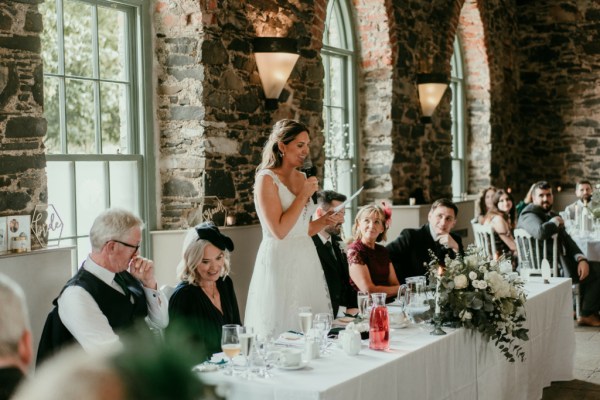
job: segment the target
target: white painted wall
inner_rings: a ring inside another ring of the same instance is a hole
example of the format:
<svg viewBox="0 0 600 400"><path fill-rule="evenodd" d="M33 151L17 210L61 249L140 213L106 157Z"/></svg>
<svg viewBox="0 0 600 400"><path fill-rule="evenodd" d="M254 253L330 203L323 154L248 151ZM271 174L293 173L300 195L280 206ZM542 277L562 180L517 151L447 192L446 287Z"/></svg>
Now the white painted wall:
<svg viewBox="0 0 600 400"><path fill-rule="evenodd" d="M34 343L34 351L36 355L44 324L47 316L52 307L52 302L58 295L65 284L71 276L72 257L74 257L74 247L63 247L38 250L23 254L8 254L0 256L0 271L16 281L24 290L28 307Z"/></svg>
<svg viewBox="0 0 600 400"><path fill-rule="evenodd" d="M248 289L258 248L262 239L262 233L260 225L249 225L251 226L227 227L219 228L223 234L227 235L233 240L235 248L231 255L231 277L233 281L242 320L244 316ZM179 282L176 276L176 268L181 258L183 240L186 234L186 229L176 231L151 231L152 249L152 258L155 264L155 272L159 286L166 284L174 286Z"/></svg>

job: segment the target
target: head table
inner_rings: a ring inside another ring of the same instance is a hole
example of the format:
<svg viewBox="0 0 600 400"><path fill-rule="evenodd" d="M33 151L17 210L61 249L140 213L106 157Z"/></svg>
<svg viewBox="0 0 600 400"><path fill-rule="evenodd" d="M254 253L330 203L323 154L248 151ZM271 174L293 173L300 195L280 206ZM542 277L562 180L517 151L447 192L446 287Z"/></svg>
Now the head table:
<svg viewBox="0 0 600 400"><path fill-rule="evenodd" d="M389 399L540 399L544 387L555 381L573 379L573 360L575 345L572 303L571 280L564 278L552 278L549 284L544 284L539 277L532 277L525 287L528 297L526 309L530 340L523 343L526 354L525 362L509 363L494 345L483 341L480 335L466 330L445 328L447 335L433 336L429 334L430 326L392 330L390 350L385 352L369 350L365 340L358 356L349 356L336 346L328 355L311 361L306 368L291 371L274 368L272 378L246 380L240 377L229 377L220 372L199 373L204 382L224 387L228 399L293 400L316 399L336 400Z"/></svg>

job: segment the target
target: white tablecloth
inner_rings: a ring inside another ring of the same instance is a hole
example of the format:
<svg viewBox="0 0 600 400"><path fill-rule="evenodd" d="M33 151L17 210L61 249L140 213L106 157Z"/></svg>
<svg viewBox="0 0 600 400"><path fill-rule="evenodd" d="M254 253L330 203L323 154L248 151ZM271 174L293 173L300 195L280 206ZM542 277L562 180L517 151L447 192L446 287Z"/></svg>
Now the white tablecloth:
<svg viewBox="0 0 600 400"><path fill-rule="evenodd" d="M575 241L578 246L590 261L595 261L600 262L600 237L591 234L586 236L578 235L572 235L573 240Z"/></svg>
<svg viewBox="0 0 600 400"><path fill-rule="evenodd" d="M393 331L390 352L370 351L365 342L359 356L348 356L336 347L330 355L311 361L308 367L295 371L273 370L274 378L246 381L239 377L229 378L218 372L200 374L207 383L226 385L228 389L228 399L269 399L284 400L325 399L329 400L396 399L541 399L543 388L552 381L573 379L573 359L575 342L572 312L571 280L562 278L553 278L548 286L533 278L526 286L528 301L526 306L530 340L524 343L526 362L509 363L493 345L482 341L480 335L463 329L446 329L447 336L431 336L429 329L412 328Z"/></svg>

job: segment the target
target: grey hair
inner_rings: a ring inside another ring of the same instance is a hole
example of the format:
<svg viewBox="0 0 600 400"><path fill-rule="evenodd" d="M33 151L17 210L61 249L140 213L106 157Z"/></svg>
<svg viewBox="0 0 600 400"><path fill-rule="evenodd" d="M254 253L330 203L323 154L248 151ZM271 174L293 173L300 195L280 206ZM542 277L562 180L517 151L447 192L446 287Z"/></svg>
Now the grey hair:
<svg viewBox="0 0 600 400"><path fill-rule="evenodd" d="M138 216L127 210L120 208L109 208L98 215L94 221L90 231L90 240L93 251L100 251L105 244L111 240L124 240L129 233L134 228L138 228L143 229L144 223Z"/></svg>
<svg viewBox="0 0 600 400"><path fill-rule="evenodd" d="M20 286L14 281L5 275L0 273L0 357L15 356L18 352L18 344L24 332L30 330L28 312L24 293Z"/></svg>
<svg viewBox="0 0 600 400"><path fill-rule="evenodd" d="M187 233L183 243L182 253L182 259L178 265L177 270L177 278L191 284L198 285L200 281L200 277L197 271L197 266L204 256L204 252L208 244L212 244L209 240L198 239L198 234L194 228L190 228ZM230 253L227 249L223 250L225 261L220 277L225 277L229 275L230 271Z"/></svg>

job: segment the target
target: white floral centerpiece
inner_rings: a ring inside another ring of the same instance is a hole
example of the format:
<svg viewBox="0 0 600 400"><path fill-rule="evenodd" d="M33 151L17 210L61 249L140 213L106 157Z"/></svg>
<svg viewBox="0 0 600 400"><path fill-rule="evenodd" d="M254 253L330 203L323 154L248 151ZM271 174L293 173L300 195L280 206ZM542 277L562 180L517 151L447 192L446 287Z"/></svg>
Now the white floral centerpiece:
<svg viewBox="0 0 600 400"><path fill-rule="evenodd" d="M442 264L431 252L430 273L430 282L436 283L439 278L438 295L442 322L450 323L480 332L484 339L491 340L511 363L518 359L523 362L525 354L519 341L528 341L528 329L523 326L526 320L525 309L526 296L523 290L523 283L518 279L509 281L508 276L500 273L500 265L504 261L502 257L498 260L488 260L478 248L471 246L466 250L464 257L459 256L454 259L446 258Z"/></svg>

